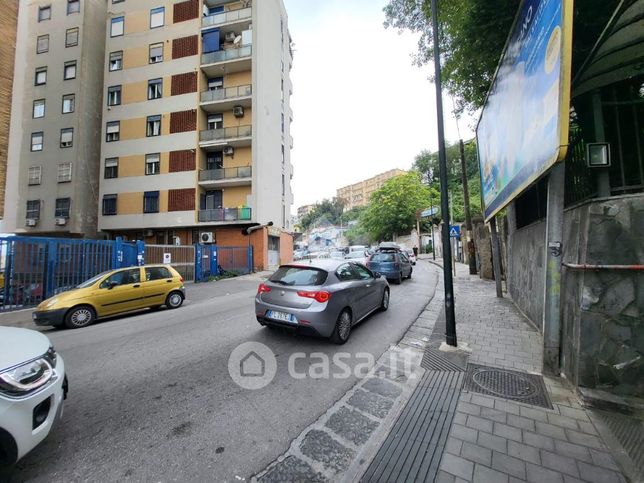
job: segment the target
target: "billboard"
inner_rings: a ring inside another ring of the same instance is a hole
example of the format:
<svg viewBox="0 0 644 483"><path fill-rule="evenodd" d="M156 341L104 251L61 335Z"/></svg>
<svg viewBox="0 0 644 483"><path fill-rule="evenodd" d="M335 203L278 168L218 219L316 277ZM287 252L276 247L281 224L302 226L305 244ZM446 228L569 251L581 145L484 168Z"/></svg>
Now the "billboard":
<svg viewBox="0 0 644 483"><path fill-rule="evenodd" d="M490 89L476 131L485 220L489 221L492 217L541 176L555 163L565 157L568 140L572 35L572 0L524 0L521 4Z"/></svg>

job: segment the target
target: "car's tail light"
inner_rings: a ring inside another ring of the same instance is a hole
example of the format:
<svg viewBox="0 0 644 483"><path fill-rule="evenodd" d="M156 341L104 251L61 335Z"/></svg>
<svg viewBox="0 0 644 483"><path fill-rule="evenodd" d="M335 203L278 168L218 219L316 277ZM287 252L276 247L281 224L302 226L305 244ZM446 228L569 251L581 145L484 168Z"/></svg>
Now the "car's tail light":
<svg viewBox="0 0 644 483"><path fill-rule="evenodd" d="M298 291L297 293L299 297L311 298L321 303L327 302L330 299L331 293L327 291Z"/></svg>
<svg viewBox="0 0 644 483"><path fill-rule="evenodd" d="M262 283L258 286L257 294L266 293L270 292L271 290L271 288L266 285Z"/></svg>
<svg viewBox="0 0 644 483"><path fill-rule="evenodd" d="M183 277L181 276L180 275L179 279L182 284L184 281Z"/></svg>

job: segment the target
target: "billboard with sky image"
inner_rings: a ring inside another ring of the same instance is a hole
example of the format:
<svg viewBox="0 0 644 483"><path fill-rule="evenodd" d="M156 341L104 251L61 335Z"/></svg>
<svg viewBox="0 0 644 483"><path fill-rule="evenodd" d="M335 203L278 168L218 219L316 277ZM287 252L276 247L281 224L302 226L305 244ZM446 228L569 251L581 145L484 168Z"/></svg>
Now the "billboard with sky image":
<svg viewBox="0 0 644 483"><path fill-rule="evenodd" d="M489 220L548 170L553 164L565 157L568 139L572 29L572 0L524 0L521 4L484 106L477 128L477 141L485 220Z"/></svg>

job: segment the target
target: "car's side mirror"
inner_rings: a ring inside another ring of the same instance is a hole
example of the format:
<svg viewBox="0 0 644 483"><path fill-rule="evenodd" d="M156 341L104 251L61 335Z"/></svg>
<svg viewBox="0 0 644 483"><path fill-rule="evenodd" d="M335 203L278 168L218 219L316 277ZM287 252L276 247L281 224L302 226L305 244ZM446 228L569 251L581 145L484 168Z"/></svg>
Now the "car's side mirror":
<svg viewBox="0 0 644 483"><path fill-rule="evenodd" d="M374 273L374 277L377 279L382 277L382 274L381 273L376 271L377 272L372 272Z"/></svg>

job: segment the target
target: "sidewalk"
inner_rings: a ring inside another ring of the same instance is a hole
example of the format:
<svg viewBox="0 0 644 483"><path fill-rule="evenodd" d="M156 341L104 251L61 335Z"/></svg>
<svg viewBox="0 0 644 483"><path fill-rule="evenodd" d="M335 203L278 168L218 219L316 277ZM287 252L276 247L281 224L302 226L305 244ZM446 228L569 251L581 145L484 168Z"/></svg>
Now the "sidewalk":
<svg viewBox="0 0 644 483"><path fill-rule="evenodd" d="M561 379L545 377L544 381L553 409L548 409L463 389L459 400L441 461L436 481L515 482L519 481L571 483L581 481L604 483L625 481L619 469L586 410L580 405L573 391L566 387ZM540 334L509 300L496 298L494 282L483 281L476 276L470 276L467 265L457 264L457 273L454 281L458 344L466 343L472 350L468 363L539 374L542 367L542 339Z"/></svg>

